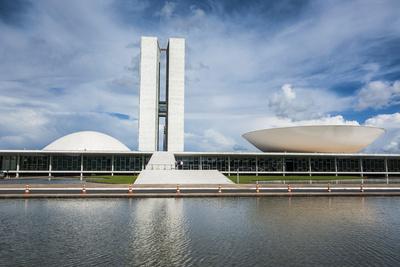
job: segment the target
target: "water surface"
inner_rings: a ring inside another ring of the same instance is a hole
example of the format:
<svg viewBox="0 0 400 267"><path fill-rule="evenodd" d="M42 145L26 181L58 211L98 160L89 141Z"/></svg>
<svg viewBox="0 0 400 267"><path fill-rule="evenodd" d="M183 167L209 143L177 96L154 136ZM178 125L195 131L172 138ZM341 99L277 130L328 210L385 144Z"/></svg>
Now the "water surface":
<svg viewBox="0 0 400 267"><path fill-rule="evenodd" d="M267 198L172 198L146 199L58 199L0 200L0 265L5 266L78 266L120 266L124 265L139 266L263 266L267 265L294 266L374 266L379 265L400 266L400 197L371 197L367 198L353 197L272 197Z"/></svg>

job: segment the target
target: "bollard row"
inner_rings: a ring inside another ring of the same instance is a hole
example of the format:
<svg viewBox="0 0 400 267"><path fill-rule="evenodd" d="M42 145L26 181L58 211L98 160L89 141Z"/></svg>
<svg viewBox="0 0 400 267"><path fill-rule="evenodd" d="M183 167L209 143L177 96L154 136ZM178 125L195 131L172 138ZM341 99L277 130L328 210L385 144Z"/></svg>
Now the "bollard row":
<svg viewBox="0 0 400 267"><path fill-rule="evenodd" d="M314 192L316 191L321 192L321 190L329 193L338 191L349 190L363 193L367 191L372 189L367 186L366 188L363 183L356 187L352 186L347 188L337 187L332 187L329 182L326 187L320 187L300 188L294 187L289 184L286 185L286 192L291 193L295 190L295 192L300 191L308 190L310 192ZM25 195L38 192L42 192L42 194L52 194L53 192L52 188L32 188L26 183L25 188L17 189L18 191L22 189ZM261 187L258 183L252 188L234 188L224 187L225 193L232 191L232 192L244 190L255 192L257 194L261 192L261 190L265 191L269 191L267 187ZM117 191L126 192L133 195L133 184L129 184L128 188L102 188L94 189L95 191L99 191L112 192ZM65 191L69 191L71 190L81 192L81 194L87 194L86 184L82 184L80 188L65 188L65 190L58 188L53 191L59 193ZM198 191L203 192L202 187L194 187L185 189L184 188L184 192L190 193L191 191L196 192ZM215 192L222 195L222 185L219 183L218 187L214 187ZM178 195L182 192L179 184L176 184L176 194ZM204 188L204 193L211 189L212 188ZM397 187L391 190L395 190L400 191L400 187ZM174 188L165 188L166 192L170 190ZM280 187L280 190L285 190L285 187ZM391 189L386 188L382 188L382 190L389 190ZM89 188L89 192L93 190L93 188ZM150 188L146 188L145 191L149 191ZM44 193L47 191L52 191L49 193ZM142 191L139 187L138 192ZM155 188L158 191L163 188L159 189ZM273 186L271 189L274 190ZM160 193L162 193L162 189Z"/></svg>

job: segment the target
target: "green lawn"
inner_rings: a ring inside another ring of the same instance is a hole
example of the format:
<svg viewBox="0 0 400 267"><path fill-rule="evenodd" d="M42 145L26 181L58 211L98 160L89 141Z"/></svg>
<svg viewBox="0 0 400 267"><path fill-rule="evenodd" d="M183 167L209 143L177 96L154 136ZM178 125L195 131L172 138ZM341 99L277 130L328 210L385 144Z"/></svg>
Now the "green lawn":
<svg viewBox="0 0 400 267"><path fill-rule="evenodd" d="M310 180L310 179L314 181L323 180L334 180L355 179L361 179L361 177L359 176L253 176L239 175L239 178L240 184L245 184L254 183L257 181L271 181L284 180L288 181L288 180L292 181L301 180ZM229 175L231 176L226 176L235 183L237 182L237 176L235 175Z"/></svg>
<svg viewBox="0 0 400 267"><path fill-rule="evenodd" d="M123 175L116 175L112 176L100 176L90 177L86 178L86 181L89 182L99 183L112 184L133 184L137 177L137 175L129 175L131 176Z"/></svg>

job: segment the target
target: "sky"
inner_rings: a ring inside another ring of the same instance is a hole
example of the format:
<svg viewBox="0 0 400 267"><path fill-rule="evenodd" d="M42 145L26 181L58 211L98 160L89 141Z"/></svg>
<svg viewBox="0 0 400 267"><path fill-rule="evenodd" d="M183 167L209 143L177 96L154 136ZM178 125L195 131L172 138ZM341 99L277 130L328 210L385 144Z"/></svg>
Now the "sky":
<svg viewBox="0 0 400 267"><path fill-rule="evenodd" d="M270 1L254 0L198 1L188 0L166 1L126 0L0 0L0 149L40 149L52 141L66 134L86 130L100 131L117 138L133 150L137 149L140 36L157 36L162 47L170 36L186 38L185 127L185 151L257 151L241 135L248 131L266 128L316 124L352 124L384 127L387 131L364 152L400 153L400 1L396 0L291 0Z"/></svg>

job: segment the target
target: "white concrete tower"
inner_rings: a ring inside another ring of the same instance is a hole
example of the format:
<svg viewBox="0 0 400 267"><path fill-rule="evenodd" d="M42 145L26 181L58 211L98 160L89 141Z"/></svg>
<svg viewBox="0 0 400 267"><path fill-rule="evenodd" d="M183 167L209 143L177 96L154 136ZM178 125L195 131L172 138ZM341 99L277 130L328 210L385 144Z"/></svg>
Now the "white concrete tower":
<svg viewBox="0 0 400 267"><path fill-rule="evenodd" d="M160 49L157 38L155 37L141 37L140 75L139 110L139 151L148 151L150 152L159 150L159 118L165 118L165 134L163 142L163 150L174 152L179 152L184 150L184 95L185 63L185 40L182 38L170 38L166 49ZM160 53L166 51L166 78L165 99L160 99Z"/></svg>
<svg viewBox="0 0 400 267"><path fill-rule="evenodd" d="M170 38L168 43L167 52L167 110L167 151L179 152L184 150L184 98L185 76L185 39L181 38Z"/></svg>
<svg viewBox="0 0 400 267"><path fill-rule="evenodd" d="M160 85L159 81L160 59L160 50L157 38L155 37L142 37L141 40L140 67L140 78L139 101L139 126L138 147L139 151L158 151L158 127L159 121L158 117L159 97L159 91Z"/></svg>

